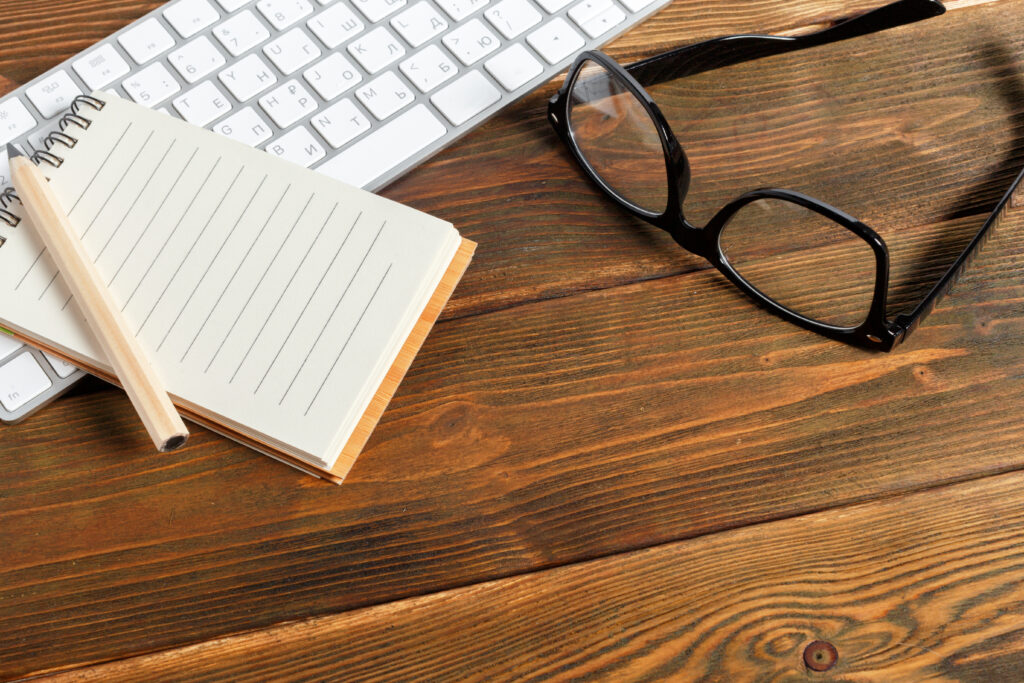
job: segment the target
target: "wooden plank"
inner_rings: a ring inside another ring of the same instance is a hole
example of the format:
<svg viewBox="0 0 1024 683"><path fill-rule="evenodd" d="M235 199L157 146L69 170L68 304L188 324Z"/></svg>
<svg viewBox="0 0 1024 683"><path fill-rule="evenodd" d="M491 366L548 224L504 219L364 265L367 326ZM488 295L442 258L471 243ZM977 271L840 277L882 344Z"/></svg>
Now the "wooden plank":
<svg viewBox="0 0 1024 683"><path fill-rule="evenodd" d="M438 324L344 487L327 486L199 430L183 451L146 458L145 435L125 405L104 394L78 397L5 432L0 517L5 553L0 586L0 675L23 675L191 642L291 619L353 608L920 488L1021 467L1024 394L1024 290L1018 274L1024 258L1024 222L1018 218L995 236L955 291L897 354L871 354L818 338L756 309L711 273L699 272Z"/></svg>
<svg viewBox="0 0 1024 683"><path fill-rule="evenodd" d="M450 315L457 316L644 278L663 278L441 323L430 337L345 487L328 487L199 429L184 452L150 459L126 402L112 391L78 395L3 433L0 463L0 676L24 675L164 648L297 618L343 610L674 540L1020 466L1022 367L1024 233L1016 223L997 233L956 290L904 349L888 357L843 348L769 317L652 232L621 219L578 178L549 133L538 141L539 97L495 121L394 188L479 234L482 248ZM1015 63L1024 3L1007 2L961 9L946 16L949 51L943 59L908 64L918 75L937 67L935 82L921 76L911 92L893 90L867 114L935 93L946 117L891 118L863 119L863 140L879 120L896 144L865 155L893 185L859 185L867 175L832 175L827 163L795 167L796 174L839 189L843 208L864 215L842 200L852 195L878 217L898 206L907 210L896 246L938 242L948 256L944 234L966 235L1021 160L1020 104ZM959 77L1000 86L994 99L942 88ZM864 97L877 74L867 60L858 92ZM664 42L676 38L679 27L651 21ZM0 8L39 9L36 3L0 1ZM959 136L957 144L938 130L943 121ZM487 188L471 184L483 172L492 173ZM699 2L672 3L695 12ZM812 111L808 130L822 130Z"/></svg>
<svg viewBox="0 0 1024 683"><path fill-rule="evenodd" d="M287 681L339 677L349 680L679 680L786 680L813 676L802 655L814 640L835 646L839 658L824 676L829 680L881 680L1009 681L1024 678L1024 641L1020 616L1024 608L1024 557L1019 540L1024 531L1024 475L1018 472L916 494L750 527L556 569L276 627L51 677L51 683L175 680L186 670L190 680Z"/></svg>

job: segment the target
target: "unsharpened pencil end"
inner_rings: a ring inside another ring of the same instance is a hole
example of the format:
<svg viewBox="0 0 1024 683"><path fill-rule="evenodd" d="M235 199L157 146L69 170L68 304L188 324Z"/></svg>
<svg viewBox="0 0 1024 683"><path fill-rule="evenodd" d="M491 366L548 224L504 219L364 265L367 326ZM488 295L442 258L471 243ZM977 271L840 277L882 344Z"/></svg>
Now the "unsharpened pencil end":
<svg viewBox="0 0 1024 683"><path fill-rule="evenodd" d="M9 159L21 156L25 156L19 149L9 142L7 145L7 155Z"/></svg>
<svg viewBox="0 0 1024 683"><path fill-rule="evenodd" d="M169 452L178 449L186 443L188 439L188 434L186 433L182 435L176 435L168 439L159 449L162 452Z"/></svg>

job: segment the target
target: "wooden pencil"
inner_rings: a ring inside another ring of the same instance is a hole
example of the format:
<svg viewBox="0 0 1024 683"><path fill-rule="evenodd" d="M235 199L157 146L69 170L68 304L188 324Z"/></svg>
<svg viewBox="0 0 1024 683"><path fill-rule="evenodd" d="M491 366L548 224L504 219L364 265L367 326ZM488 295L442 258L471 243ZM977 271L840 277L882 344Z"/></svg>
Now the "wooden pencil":
<svg viewBox="0 0 1024 683"><path fill-rule="evenodd" d="M177 412L151 363L129 327L74 230L58 199L40 169L12 145L7 145L12 181L26 212L78 304L119 380L143 422L156 447L161 451L170 451L183 445L188 437L187 428Z"/></svg>

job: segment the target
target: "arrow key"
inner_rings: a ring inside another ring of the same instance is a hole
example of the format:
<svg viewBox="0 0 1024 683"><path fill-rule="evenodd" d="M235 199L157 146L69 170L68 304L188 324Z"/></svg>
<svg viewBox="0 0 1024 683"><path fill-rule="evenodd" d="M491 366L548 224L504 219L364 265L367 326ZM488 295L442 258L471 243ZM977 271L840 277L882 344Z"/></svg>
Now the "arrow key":
<svg viewBox="0 0 1024 683"><path fill-rule="evenodd" d="M585 45L583 37L577 32L562 18L558 17L527 36L527 41L545 60L554 65L573 54Z"/></svg>

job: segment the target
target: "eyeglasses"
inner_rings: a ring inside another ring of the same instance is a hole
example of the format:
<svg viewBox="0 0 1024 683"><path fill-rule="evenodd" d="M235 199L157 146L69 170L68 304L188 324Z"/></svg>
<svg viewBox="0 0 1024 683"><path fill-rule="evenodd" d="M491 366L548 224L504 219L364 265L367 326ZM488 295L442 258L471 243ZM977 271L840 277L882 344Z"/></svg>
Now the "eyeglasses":
<svg viewBox="0 0 1024 683"><path fill-rule="evenodd" d="M906 338L948 290L1003 214L1024 173L1019 174L974 238L939 281L910 313L888 318L886 308L889 274L889 252L882 238L868 226L828 204L798 192L781 189L760 189L745 193L718 211L702 229L690 223L684 216L682 204L691 182L688 158L666 120L644 87L752 60L849 39L943 14L946 8L936 0L901 0L817 32L801 36L733 35L687 46L623 67L600 51L583 52L574 62L562 87L549 102L548 118L581 167L599 187L627 211L670 234L684 249L704 258L753 299L786 320L833 339L871 349L889 351ZM815 247L816 259L785 258L792 245Z"/></svg>

